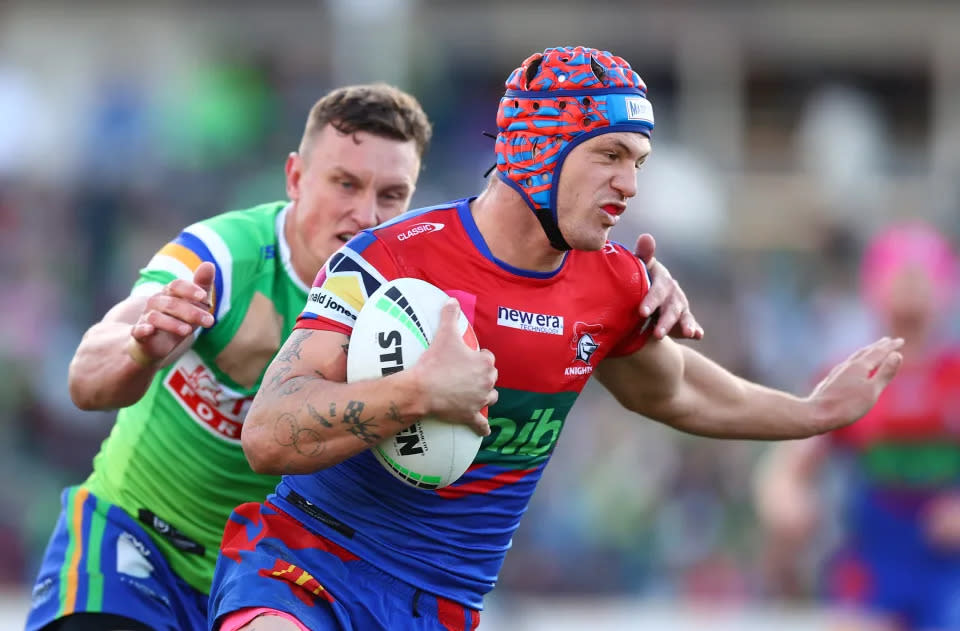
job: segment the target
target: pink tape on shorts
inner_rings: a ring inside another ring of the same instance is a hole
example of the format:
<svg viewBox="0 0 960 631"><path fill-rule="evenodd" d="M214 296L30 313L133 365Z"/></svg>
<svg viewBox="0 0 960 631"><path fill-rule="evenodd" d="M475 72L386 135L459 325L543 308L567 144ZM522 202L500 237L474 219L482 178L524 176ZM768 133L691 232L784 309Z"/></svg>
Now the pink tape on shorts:
<svg viewBox="0 0 960 631"><path fill-rule="evenodd" d="M294 623L300 631L310 631L305 625L292 615L288 613L265 607L256 607L254 608L246 608L235 611L227 615L220 624L220 631L236 631L252 621L257 617L263 615L268 615L280 617Z"/></svg>

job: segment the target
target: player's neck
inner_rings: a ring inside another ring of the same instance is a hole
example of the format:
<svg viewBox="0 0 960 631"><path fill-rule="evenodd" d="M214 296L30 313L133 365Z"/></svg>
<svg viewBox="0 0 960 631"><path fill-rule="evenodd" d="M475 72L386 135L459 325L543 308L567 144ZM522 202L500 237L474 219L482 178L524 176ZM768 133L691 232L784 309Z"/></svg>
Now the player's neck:
<svg viewBox="0 0 960 631"><path fill-rule="evenodd" d="M535 215L515 191L500 183L492 183L471 205L471 211L478 229L491 252L496 258L514 267L528 271L547 272L557 269L563 262L564 254L551 246Z"/></svg>
<svg viewBox="0 0 960 631"><path fill-rule="evenodd" d="M308 287L312 285L320 268L323 264L323 260L319 262L309 254L309 250L302 240L296 229L295 214L298 210L294 203L288 211L284 221L283 231L290 253L290 265L294 274Z"/></svg>

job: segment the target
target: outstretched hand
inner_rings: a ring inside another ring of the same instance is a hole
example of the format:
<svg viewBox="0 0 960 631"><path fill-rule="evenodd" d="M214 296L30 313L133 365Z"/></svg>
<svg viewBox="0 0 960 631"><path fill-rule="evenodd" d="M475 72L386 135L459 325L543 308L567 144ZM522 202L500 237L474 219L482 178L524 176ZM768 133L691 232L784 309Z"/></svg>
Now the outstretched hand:
<svg viewBox="0 0 960 631"><path fill-rule="evenodd" d="M835 429L850 424L865 415L876 402L882 392L895 376L902 362L902 355L899 351L904 342L902 338L884 337L860 349L833 368L830 372L815 388L809 398L818 405L823 413L826 424L825 430Z"/></svg>
<svg viewBox="0 0 960 631"><path fill-rule="evenodd" d="M140 316L131 329L131 339L128 345L128 352L134 360L143 365L157 364L164 359L199 327L210 327L215 323L211 310L210 296L215 276L215 266L209 262L202 262L195 271L192 281L177 278L166 285L162 290L148 299Z"/></svg>
<svg viewBox="0 0 960 631"><path fill-rule="evenodd" d="M689 303L682 289L666 267L655 258L656 242L652 235L645 233L638 237L634 253L646 266L651 278L651 287L639 306L640 315L645 318L659 311L653 332L655 338L660 339L667 335L675 338L699 340L703 338L704 332L689 308Z"/></svg>

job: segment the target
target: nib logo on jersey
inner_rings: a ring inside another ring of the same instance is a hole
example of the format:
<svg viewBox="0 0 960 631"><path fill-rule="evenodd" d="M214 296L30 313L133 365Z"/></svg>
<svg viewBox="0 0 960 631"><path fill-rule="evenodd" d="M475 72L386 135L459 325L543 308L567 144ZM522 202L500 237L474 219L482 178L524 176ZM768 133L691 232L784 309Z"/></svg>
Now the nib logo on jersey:
<svg viewBox="0 0 960 631"><path fill-rule="evenodd" d="M164 381L164 385L173 397L196 422L216 436L232 442L239 442L243 420L252 402L252 397L228 388L219 382L215 374L206 367L195 353L189 351L173 366Z"/></svg>
<svg viewBox="0 0 960 631"><path fill-rule="evenodd" d="M566 418L579 393L572 391L549 394L498 388L500 395L498 402L488 411L491 434L484 438L475 463L493 464L510 469L525 469L539 465L550 457L562 430Z"/></svg>
<svg viewBox="0 0 960 631"><path fill-rule="evenodd" d="M588 375L593 372L593 367L590 362L599 345L595 338L603 331L603 326L599 324L588 324L578 321L574 326L574 333L571 339L570 345L575 354L572 366L568 366L564 372L565 376L577 376Z"/></svg>

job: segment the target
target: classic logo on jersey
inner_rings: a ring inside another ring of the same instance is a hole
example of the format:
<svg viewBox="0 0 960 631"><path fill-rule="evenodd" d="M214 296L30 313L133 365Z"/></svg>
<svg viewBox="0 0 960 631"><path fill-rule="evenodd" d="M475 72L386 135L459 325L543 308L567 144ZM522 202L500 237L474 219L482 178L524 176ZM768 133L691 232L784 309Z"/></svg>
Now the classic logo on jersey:
<svg viewBox="0 0 960 631"><path fill-rule="evenodd" d="M442 230L446 224L430 222L421 222L411 226L408 230L397 235L398 241L403 241L415 236L426 233L435 232Z"/></svg>
<svg viewBox="0 0 960 631"><path fill-rule="evenodd" d="M592 357L599 346L596 338L604 328L599 324L592 325L581 322L577 322L574 326L574 333L571 339L571 347L574 351L575 355L573 360L575 365L567 367L564 372L565 376L573 376L588 375L592 373L593 367L590 363Z"/></svg>
<svg viewBox="0 0 960 631"><path fill-rule="evenodd" d="M197 423L216 436L229 441L239 443L242 424L253 398L225 387L219 382L214 374L199 359L195 353L189 352L176 363L164 380L164 384L173 397Z"/></svg>
<svg viewBox="0 0 960 631"><path fill-rule="evenodd" d="M371 265L355 254L348 247L335 254L318 276L310 292L302 315L306 317L322 317L352 328L356 320L357 315L367 299L386 280Z"/></svg>
<svg viewBox="0 0 960 631"><path fill-rule="evenodd" d="M613 243L608 241L604 245L602 249L602 254L616 254L617 250Z"/></svg>
<svg viewBox="0 0 960 631"><path fill-rule="evenodd" d="M557 335L563 335L563 317L555 315L534 313L510 308L498 305L498 314L497 325L528 331Z"/></svg>

